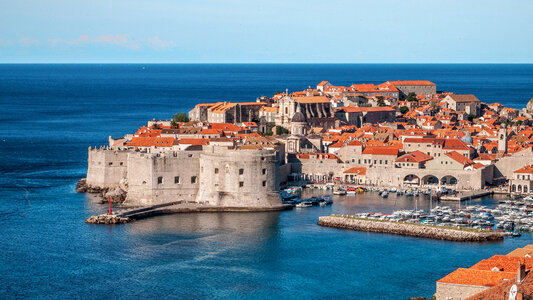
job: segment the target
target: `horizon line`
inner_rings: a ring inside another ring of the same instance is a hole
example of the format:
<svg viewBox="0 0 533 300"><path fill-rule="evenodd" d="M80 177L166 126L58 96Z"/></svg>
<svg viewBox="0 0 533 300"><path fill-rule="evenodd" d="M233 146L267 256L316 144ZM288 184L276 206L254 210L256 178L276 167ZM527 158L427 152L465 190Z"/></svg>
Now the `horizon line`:
<svg viewBox="0 0 533 300"><path fill-rule="evenodd" d="M155 64L162 65L166 64L170 65L175 64L188 64L192 65L197 64L218 64L222 65L227 64L236 64L249 65L253 64L260 65L299 65L321 64L326 65L338 65L342 64L347 65L361 65L384 64L422 64L427 65L434 64L432 65L443 64L463 64L467 65L472 64L489 64L500 65L504 64L523 65L533 64L533 62L0 62L0 65L29 64L102 64Z"/></svg>

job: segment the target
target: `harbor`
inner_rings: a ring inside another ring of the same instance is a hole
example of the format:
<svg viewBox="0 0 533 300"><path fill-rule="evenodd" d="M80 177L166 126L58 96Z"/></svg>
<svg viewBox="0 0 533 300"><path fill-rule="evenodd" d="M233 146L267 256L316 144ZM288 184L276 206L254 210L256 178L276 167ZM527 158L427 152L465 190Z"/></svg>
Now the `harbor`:
<svg viewBox="0 0 533 300"><path fill-rule="evenodd" d="M338 202L357 202L359 198L367 204L349 214L358 218L372 220L408 223L433 226L456 228L463 228L475 230L497 231L509 236L518 237L525 232L533 232L533 197L525 197L513 199L503 195L494 195L490 192L480 193L473 193L460 201L448 201L443 198L435 198L427 191L412 191L408 192L372 188L367 189L363 187L348 189L346 193L339 194L337 188L327 188L323 189L307 188L303 189L293 187L282 192L282 198L289 199L287 203L302 203L307 202L311 199L329 199L336 206ZM377 204L383 204L382 208L370 205L369 200Z"/></svg>

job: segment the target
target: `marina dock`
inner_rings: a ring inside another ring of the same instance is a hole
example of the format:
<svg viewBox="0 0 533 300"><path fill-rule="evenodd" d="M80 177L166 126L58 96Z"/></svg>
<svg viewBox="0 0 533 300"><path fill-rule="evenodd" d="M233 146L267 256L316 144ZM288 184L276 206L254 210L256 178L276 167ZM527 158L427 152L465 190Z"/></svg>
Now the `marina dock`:
<svg viewBox="0 0 533 300"><path fill-rule="evenodd" d="M480 190L482 191L463 191L456 193L458 194L451 195L447 195L441 196L440 200L445 201L464 201L479 198L490 195L494 194L493 193L492 191Z"/></svg>

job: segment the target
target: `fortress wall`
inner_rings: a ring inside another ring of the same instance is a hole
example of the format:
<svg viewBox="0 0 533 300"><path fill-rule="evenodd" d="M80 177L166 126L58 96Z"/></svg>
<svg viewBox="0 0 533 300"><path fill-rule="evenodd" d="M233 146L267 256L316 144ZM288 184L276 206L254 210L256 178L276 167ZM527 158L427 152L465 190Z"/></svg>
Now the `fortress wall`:
<svg viewBox="0 0 533 300"><path fill-rule="evenodd" d="M87 185L102 187L111 187L118 186L121 180L127 176L127 159L128 151L107 149L103 148L97 149L93 149L89 148L88 155Z"/></svg>
<svg viewBox="0 0 533 300"><path fill-rule="evenodd" d="M267 207L278 206L282 204L279 194L279 170L274 150L232 150L210 147L200 156L200 183L198 197L198 201L208 201L210 205L215 205L223 207Z"/></svg>
<svg viewBox="0 0 533 300"><path fill-rule="evenodd" d="M200 151L173 151L173 152L154 154L140 153L131 153L128 157L128 187L127 204L134 205L152 205L181 200L192 201L196 201L196 197L199 184L199 163Z"/></svg>

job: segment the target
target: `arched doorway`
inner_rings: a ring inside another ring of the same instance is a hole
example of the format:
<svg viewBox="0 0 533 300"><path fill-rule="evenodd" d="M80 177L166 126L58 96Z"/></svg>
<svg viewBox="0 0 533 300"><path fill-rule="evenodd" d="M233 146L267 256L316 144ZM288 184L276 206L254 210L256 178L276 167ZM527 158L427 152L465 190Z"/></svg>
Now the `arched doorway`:
<svg viewBox="0 0 533 300"><path fill-rule="evenodd" d="M420 183L420 178L417 176L413 174L408 174L410 175L405 176L403 180L403 184L406 185L419 185Z"/></svg>
<svg viewBox="0 0 533 300"><path fill-rule="evenodd" d="M439 182L439 180L436 176L432 175L427 175L422 178L422 184L427 184L431 185L440 183Z"/></svg>
<svg viewBox="0 0 533 300"><path fill-rule="evenodd" d="M449 175L445 175L447 176L442 177L440 182L444 185L456 185L457 183L457 179L453 176Z"/></svg>

